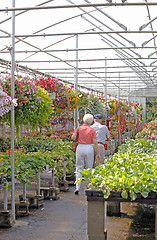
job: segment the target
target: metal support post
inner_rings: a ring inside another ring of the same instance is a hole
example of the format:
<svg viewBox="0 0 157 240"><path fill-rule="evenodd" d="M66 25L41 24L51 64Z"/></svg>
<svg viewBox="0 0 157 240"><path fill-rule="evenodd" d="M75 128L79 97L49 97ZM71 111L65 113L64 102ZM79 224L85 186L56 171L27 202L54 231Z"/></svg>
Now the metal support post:
<svg viewBox="0 0 157 240"><path fill-rule="evenodd" d="M12 11L12 42L11 59L11 97L12 101L11 108L11 176L12 186L11 203L12 207L13 221L15 221L15 182L14 165L14 140L15 136L14 129L14 121L15 116L13 100L14 98L14 91L15 87L14 84L14 80L15 62L15 11ZM12 8L15 8L15 0L12 0Z"/></svg>
<svg viewBox="0 0 157 240"><path fill-rule="evenodd" d="M155 240L157 240L157 203L155 206Z"/></svg>
<svg viewBox="0 0 157 240"><path fill-rule="evenodd" d="M105 56L105 75L104 88L105 102L105 123L107 126L107 59Z"/></svg>
<svg viewBox="0 0 157 240"><path fill-rule="evenodd" d="M5 187L3 191L4 191L4 211L7 212L8 208L8 182L5 182Z"/></svg>
<svg viewBox="0 0 157 240"><path fill-rule="evenodd" d="M63 180L66 181L66 169L67 161L63 161L62 166L63 164L64 169L64 173Z"/></svg>
<svg viewBox="0 0 157 240"><path fill-rule="evenodd" d="M130 108L130 77L129 79L129 83L128 96L128 105ZM128 136L130 139L130 123L129 120L130 122L129 114L128 115ZM130 111L129 110L129 112L130 112Z"/></svg>
<svg viewBox="0 0 157 240"><path fill-rule="evenodd" d="M136 129L137 131L136 127L137 129L137 116L136 103L136 83L135 85L135 90L134 97L135 111L135 131L134 136L136 133Z"/></svg>
<svg viewBox="0 0 157 240"><path fill-rule="evenodd" d="M46 165L46 172L49 172L49 165Z"/></svg>
<svg viewBox="0 0 157 240"><path fill-rule="evenodd" d="M54 179L55 172L55 168L52 168L52 187L55 187L55 177Z"/></svg>
<svg viewBox="0 0 157 240"><path fill-rule="evenodd" d="M26 201L26 183L24 183L23 186L23 201Z"/></svg>
<svg viewBox="0 0 157 240"><path fill-rule="evenodd" d="M40 172L38 172L37 175L37 195L40 196Z"/></svg>
<svg viewBox="0 0 157 240"><path fill-rule="evenodd" d="M118 132L119 140L118 138L119 144L120 146L121 144L121 133L120 129L121 125L120 120L120 107L118 110L118 123L119 129L118 127ZM120 101L120 72L119 74L119 80L118 93L118 104Z"/></svg>
<svg viewBox="0 0 157 240"><path fill-rule="evenodd" d="M78 35L76 35L76 61L75 76L75 82L74 86L76 91L77 97L78 95ZM75 130L78 126L79 125L78 122L79 117L78 108L77 108L75 109L74 110L74 128Z"/></svg>
<svg viewBox="0 0 157 240"><path fill-rule="evenodd" d="M6 135L6 126L5 122L2 126L2 134L3 138L4 138L8 137Z"/></svg>

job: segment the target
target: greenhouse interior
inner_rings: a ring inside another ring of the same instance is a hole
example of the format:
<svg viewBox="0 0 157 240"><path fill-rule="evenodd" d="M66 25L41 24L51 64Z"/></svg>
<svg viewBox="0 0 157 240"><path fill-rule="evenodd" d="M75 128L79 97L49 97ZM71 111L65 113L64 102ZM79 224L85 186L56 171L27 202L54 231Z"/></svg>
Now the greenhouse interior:
<svg viewBox="0 0 157 240"><path fill-rule="evenodd" d="M96 0L38 0L34 1L18 0L1 0L0 6L0 111L0 239L6 240L10 239L23 240L31 239L76 240L147 240L157 239L157 148L157 14L157 0ZM78 138L76 129L84 125L84 118L85 114L101 115L101 124L107 127L108 134L103 143L97 140L98 147L103 144L103 162L88 168L86 163L80 173L82 178L76 180L77 172L77 152L71 151L73 144L79 139L73 139L74 133ZM61 206L66 213L66 206L68 199L70 204L67 208L74 207L74 200L84 214L79 213L77 221L71 211L70 215L72 220L66 220L66 216L60 219L62 226L55 228L48 227L52 217L45 222L46 227L41 226L41 235L34 224L33 219L44 219L44 212L49 215L51 211L55 211L57 222L61 213ZM25 228L17 227L19 219L26 219L28 224ZM75 186L80 180L82 185L79 195L74 194ZM145 214L145 218L141 215L143 210ZM32 233L29 227L32 223ZM66 230L66 223L70 227ZM127 211L132 211L130 216ZM141 224L141 229L137 228ZM146 226L142 225L144 221Z"/></svg>

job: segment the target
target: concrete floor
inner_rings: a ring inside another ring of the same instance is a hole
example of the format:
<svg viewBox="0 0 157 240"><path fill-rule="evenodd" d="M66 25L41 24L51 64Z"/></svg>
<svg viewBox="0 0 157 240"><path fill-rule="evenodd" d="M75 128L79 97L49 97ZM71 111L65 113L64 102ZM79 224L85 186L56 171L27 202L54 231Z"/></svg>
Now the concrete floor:
<svg viewBox="0 0 157 240"><path fill-rule="evenodd" d="M0 227L0 240L75 240L87 240L87 231L86 233L87 225L87 203L83 188L82 187L81 191L79 195L74 195L74 186L69 188L69 192L61 192L61 196L59 200L44 200L44 208L36 209L30 209L30 215L27 217L21 217L17 219L13 227L5 229Z"/></svg>
<svg viewBox="0 0 157 240"><path fill-rule="evenodd" d="M61 192L61 196L59 200L44 200L44 208L36 209L30 209L30 215L27 217L21 217L17 219L13 227L4 229L5 228L0 228L0 240L88 240L87 231L87 204L86 197L84 191L84 182L79 195L75 195L74 192L75 187L71 186L68 192ZM121 206L122 213L121 217L106 217L107 240L154 240L154 207L152 206L150 212L150 207L147 209L132 203L126 203ZM140 214L145 213L145 218Z"/></svg>

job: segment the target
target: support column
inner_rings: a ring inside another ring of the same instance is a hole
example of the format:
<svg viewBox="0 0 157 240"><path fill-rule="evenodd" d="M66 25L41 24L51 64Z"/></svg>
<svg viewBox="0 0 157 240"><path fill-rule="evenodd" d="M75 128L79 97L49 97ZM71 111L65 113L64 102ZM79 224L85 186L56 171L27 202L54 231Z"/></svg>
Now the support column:
<svg viewBox="0 0 157 240"><path fill-rule="evenodd" d="M155 240L157 240L157 204L154 206L156 206L155 213Z"/></svg>
<svg viewBox="0 0 157 240"><path fill-rule="evenodd" d="M15 86L14 81L15 62L15 11L12 11L12 41L11 58L11 97L12 101L11 108L11 174L12 188L12 192L11 197L12 207L13 221L15 221L15 177L14 168L15 170L14 163L14 141L15 135L14 131L15 123L14 125L15 119L15 113L13 101L14 97ZM15 0L12 0L12 8L15 8Z"/></svg>
<svg viewBox="0 0 157 240"><path fill-rule="evenodd" d="M121 130L120 116L120 112L121 114L120 109L118 109L118 126L119 124L118 133L118 145L121 145L121 133L120 128ZM118 104L120 101L120 72L119 74L119 80L118 93Z"/></svg>
<svg viewBox="0 0 157 240"><path fill-rule="evenodd" d="M105 123L107 127L107 59L105 56L105 75L104 88L105 102Z"/></svg>
<svg viewBox="0 0 157 240"><path fill-rule="evenodd" d="M38 196L42 195L40 193L40 172L38 172L37 175L37 196Z"/></svg>
<svg viewBox="0 0 157 240"><path fill-rule="evenodd" d="M128 96L128 105L130 108L130 77L129 79L129 83ZM130 139L130 118L128 114L128 136Z"/></svg>
<svg viewBox="0 0 157 240"><path fill-rule="evenodd" d="M23 186L23 201L27 202L26 201L26 183L24 183Z"/></svg>
<svg viewBox="0 0 157 240"><path fill-rule="evenodd" d="M55 187L55 168L52 168L52 187Z"/></svg>
<svg viewBox="0 0 157 240"><path fill-rule="evenodd" d="M5 187L3 191L4 191L4 212L7 212L8 210L8 182L5 182Z"/></svg>
<svg viewBox="0 0 157 240"><path fill-rule="evenodd" d="M6 138L6 124L4 122L2 125L2 137L5 138Z"/></svg>
<svg viewBox="0 0 157 240"><path fill-rule="evenodd" d="M120 213L121 215L120 210L120 202L112 202L108 201L107 204L107 216L111 216L120 217Z"/></svg>
<svg viewBox="0 0 157 240"><path fill-rule="evenodd" d="M87 222L87 228L88 240L106 240L107 238L104 229L104 215L105 217L104 210L104 199L103 197L99 197L95 198L96 197L89 197L87 198L88 204L88 210L87 215L88 213Z"/></svg>
<svg viewBox="0 0 157 240"><path fill-rule="evenodd" d="M76 35L76 61L75 76L75 81L74 86L76 91L77 97L78 95L78 35ZM77 108L75 109L74 110L74 129L75 129L77 128L79 124L78 125L79 115L78 108Z"/></svg>
<svg viewBox="0 0 157 240"><path fill-rule="evenodd" d="M134 137L136 135L137 129L137 110L135 108L135 126ZM135 89L134 93L135 91L134 98L134 103L136 108L136 83L135 85Z"/></svg>

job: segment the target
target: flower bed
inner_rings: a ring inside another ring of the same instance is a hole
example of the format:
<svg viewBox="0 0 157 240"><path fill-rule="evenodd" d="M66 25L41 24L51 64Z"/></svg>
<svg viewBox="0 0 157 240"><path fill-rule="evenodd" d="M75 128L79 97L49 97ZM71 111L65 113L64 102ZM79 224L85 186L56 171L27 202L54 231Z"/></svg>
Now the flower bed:
<svg viewBox="0 0 157 240"><path fill-rule="evenodd" d="M152 121L148 123L143 125L143 130L136 135L136 138L146 138L150 140L157 139L157 120L153 121Z"/></svg>
<svg viewBox="0 0 157 240"><path fill-rule="evenodd" d="M42 138L44 139L48 137L58 139L67 140L71 141L71 136L74 131L74 129L72 128L68 129L65 129L54 131L45 132L41 133L40 132L32 133L28 133L24 135L24 139L26 137L31 137L43 139Z"/></svg>

